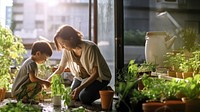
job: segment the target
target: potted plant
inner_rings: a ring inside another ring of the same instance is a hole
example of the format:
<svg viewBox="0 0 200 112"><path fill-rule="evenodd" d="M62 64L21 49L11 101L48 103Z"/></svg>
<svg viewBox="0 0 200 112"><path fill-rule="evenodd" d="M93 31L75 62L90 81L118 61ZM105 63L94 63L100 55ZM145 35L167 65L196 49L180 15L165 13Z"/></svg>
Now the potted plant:
<svg viewBox="0 0 200 112"><path fill-rule="evenodd" d="M166 73L170 76L176 77L180 78L182 77L182 73L180 72L183 72L179 69L180 65L184 59L184 57L182 53L178 52L179 53L170 52L166 54L165 57L166 57L164 62L164 66L168 68L169 68L167 72L169 73ZM180 76L179 74L181 73L181 77Z"/></svg>
<svg viewBox="0 0 200 112"><path fill-rule="evenodd" d="M193 69L192 64L190 59L187 59L183 60L183 61L180 65L179 69L184 72L182 74L182 75L184 79L188 77L193 77Z"/></svg>
<svg viewBox="0 0 200 112"><path fill-rule="evenodd" d="M52 76L51 83L51 94L53 98L52 99L54 107L55 106L61 106L61 98L65 91L65 87L63 83L63 81L60 75L56 74Z"/></svg>
<svg viewBox="0 0 200 112"><path fill-rule="evenodd" d="M200 51L196 51L192 52L193 56L189 59L191 63L194 73L195 74L196 74L200 73Z"/></svg>
<svg viewBox="0 0 200 112"><path fill-rule="evenodd" d="M138 91L137 86L138 81L142 79L137 77L138 69L138 64L136 64L134 60L131 60L128 65L128 67L124 67L118 74L117 80L116 83L116 87L115 91L119 98L119 99L116 103L116 109L119 111L129 111L134 112L138 111L142 109L142 102L143 102L145 98L141 93L141 91Z"/></svg>
<svg viewBox="0 0 200 112"><path fill-rule="evenodd" d="M21 63L22 59L23 59L23 55L26 51L23 46L21 38L17 37L13 35L10 29L5 28L0 25L0 69L1 67L0 74L0 81L1 79L0 85L0 89L2 89L7 91L11 88L9 87L12 82L12 73L10 71L10 67L14 65L15 66L17 66L17 64ZM4 94L3 96L5 96Z"/></svg>
<svg viewBox="0 0 200 112"><path fill-rule="evenodd" d="M155 64L148 62L143 62L138 68L138 72L141 76L142 75L145 73L151 75L151 72L154 72L156 69L156 64Z"/></svg>
<svg viewBox="0 0 200 112"><path fill-rule="evenodd" d="M176 83L178 84L180 88L176 90L182 93L184 97L182 98L183 100L186 104L186 112L199 112L200 108L199 106L200 102L199 95L200 97L200 82L199 84L200 78L200 74L198 74L193 77L194 78L189 77L183 80L181 80L178 82Z"/></svg>

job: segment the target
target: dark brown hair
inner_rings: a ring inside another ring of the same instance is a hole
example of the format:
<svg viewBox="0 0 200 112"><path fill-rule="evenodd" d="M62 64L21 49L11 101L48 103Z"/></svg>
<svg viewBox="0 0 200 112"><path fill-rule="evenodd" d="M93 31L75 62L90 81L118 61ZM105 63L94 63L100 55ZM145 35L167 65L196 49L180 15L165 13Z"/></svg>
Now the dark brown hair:
<svg viewBox="0 0 200 112"><path fill-rule="evenodd" d="M54 37L54 40L57 50L61 50L62 48L63 47L58 44L60 43L58 43L56 38L59 37L63 39L64 40L66 40L70 41L71 47L73 48L77 47L80 43L83 36L81 32L72 27L68 25L64 25L60 27L57 31Z"/></svg>
<svg viewBox="0 0 200 112"><path fill-rule="evenodd" d="M31 55L35 55L37 51L39 51L43 54L45 54L50 57L52 54L52 48L50 44L48 42L44 41L37 41L33 43L32 48Z"/></svg>

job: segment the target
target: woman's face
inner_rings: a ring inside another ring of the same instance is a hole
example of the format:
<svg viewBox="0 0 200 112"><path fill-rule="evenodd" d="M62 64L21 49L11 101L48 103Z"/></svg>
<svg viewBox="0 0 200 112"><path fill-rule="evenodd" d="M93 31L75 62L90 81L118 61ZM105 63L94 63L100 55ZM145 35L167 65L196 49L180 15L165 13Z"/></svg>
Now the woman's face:
<svg viewBox="0 0 200 112"><path fill-rule="evenodd" d="M66 49L70 51L72 50L71 44L70 41L62 39L61 37L57 37L57 41L60 46L64 49Z"/></svg>

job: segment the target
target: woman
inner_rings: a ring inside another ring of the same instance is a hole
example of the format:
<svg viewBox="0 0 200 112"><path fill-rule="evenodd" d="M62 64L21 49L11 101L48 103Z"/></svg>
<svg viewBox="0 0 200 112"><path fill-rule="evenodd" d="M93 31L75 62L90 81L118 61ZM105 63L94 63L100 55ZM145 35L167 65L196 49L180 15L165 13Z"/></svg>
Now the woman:
<svg viewBox="0 0 200 112"><path fill-rule="evenodd" d="M63 52L61 60L58 69L51 75L58 74L64 73L63 72L66 67L70 68L71 73L75 76L75 77L71 86L72 90L72 98L76 100L80 100L82 103L86 104L90 104L100 97L99 94L99 90L107 86L111 79L111 74L108 66L105 60L96 44L91 41L83 40L82 39L83 36L81 32L68 25L64 25L59 28L54 37L54 39L57 50L62 50Z"/></svg>

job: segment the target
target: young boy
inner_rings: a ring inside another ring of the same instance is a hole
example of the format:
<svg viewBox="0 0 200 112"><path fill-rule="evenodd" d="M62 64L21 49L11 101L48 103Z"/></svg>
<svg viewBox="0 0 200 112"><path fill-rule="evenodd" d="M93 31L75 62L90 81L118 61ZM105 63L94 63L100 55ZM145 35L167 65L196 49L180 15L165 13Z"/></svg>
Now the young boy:
<svg viewBox="0 0 200 112"><path fill-rule="evenodd" d="M20 100L22 100L23 103L30 103L34 102L34 98L41 90L43 86L50 87L50 82L46 80L40 79L38 76L37 78L38 70L37 64L41 64L45 62L52 54L52 49L51 45L47 42L43 41L37 41L33 43L31 53L31 57L25 60L20 69L14 81L12 88L12 96L16 98L17 98L18 102Z"/></svg>

